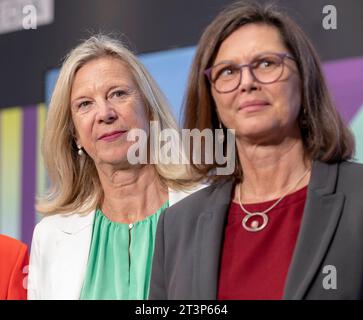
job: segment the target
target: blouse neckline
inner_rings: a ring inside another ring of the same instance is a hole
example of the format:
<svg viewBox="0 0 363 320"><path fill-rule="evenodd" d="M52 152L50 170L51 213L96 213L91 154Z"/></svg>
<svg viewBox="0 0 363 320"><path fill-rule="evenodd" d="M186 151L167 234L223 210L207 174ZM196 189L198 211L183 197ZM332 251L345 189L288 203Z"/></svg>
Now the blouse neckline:
<svg viewBox="0 0 363 320"><path fill-rule="evenodd" d="M158 217L159 213L169 207L169 200L168 200L154 213L153 213L142 220L137 221L130 223L125 223L113 221L106 216L99 207L96 211L96 216L98 216L106 222L110 224L111 225L122 227L124 226L129 228L130 225L134 225L133 226L145 223L149 222L148 221Z"/></svg>

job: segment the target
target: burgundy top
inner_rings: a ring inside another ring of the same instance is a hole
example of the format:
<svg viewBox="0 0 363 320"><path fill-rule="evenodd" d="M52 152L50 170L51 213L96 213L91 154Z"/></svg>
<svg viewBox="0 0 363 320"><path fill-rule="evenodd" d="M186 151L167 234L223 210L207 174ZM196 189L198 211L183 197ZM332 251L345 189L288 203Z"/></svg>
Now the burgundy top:
<svg viewBox="0 0 363 320"><path fill-rule="evenodd" d="M229 209L222 248L220 270L218 285L217 299L269 299L274 300L282 298L287 274L292 257L303 213L307 191L307 186L295 192L288 195L275 207L267 213L269 220L267 225L263 230L256 232L247 231L242 226L242 220L246 215L242 210L239 204L232 202ZM278 199L261 203L244 205L245 209L251 212L264 211L277 201Z"/></svg>

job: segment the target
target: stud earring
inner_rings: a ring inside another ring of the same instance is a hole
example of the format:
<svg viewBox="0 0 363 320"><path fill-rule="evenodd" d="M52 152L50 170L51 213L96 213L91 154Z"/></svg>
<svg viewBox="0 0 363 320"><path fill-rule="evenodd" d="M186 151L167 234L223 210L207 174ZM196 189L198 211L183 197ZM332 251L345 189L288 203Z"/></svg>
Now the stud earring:
<svg viewBox="0 0 363 320"><path fill-rule="evenodd" d="M79 156L83 156L84 153L81 145L77 145L78 150L78 154Z"/></svg>
<svg viewBox="0 0 363 320"><path fill-rule="evenodd" d="M218 134L217 138L220 144L221 142L221 145L224 141L224 134L221 122L219 122L219 128L220 130Z"/></svg>
<svg viewBox="0 0 363 320"><path fill-rule="evenodd" d="M301 121L301 128L307 128L308 126L307 115L307 111L305 107L303 109L303 115Z"/></svg>

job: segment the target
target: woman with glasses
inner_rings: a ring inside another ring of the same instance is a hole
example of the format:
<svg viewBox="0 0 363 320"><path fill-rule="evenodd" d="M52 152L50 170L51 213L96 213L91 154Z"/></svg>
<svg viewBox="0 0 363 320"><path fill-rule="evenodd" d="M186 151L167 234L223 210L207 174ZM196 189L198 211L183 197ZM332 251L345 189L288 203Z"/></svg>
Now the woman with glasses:
<svg viewBox="0 0 363 320"><path fill-rule="evenodd" d="M189 80L185 109L185 128L212 129L234 130L236 150L236 165L234 174L227 176L212 175L219 164L194 166L197 173L207 175L215 181L212 185L192 195L161 215L158 226L150 292L150 299L363 299L363 166L349 161L352 157L354 146L353 138L332 104L322 73L318 56L306 35L285 13L274 7L238 2L225 9L207 28L200 40ZM226 147L226 139L217 139L221 143Z"/></svg>

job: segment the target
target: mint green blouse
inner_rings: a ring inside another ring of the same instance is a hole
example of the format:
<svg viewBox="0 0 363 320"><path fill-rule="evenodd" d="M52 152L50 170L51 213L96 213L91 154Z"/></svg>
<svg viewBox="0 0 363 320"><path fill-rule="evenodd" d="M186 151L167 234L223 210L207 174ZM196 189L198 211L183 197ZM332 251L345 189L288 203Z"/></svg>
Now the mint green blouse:
<svg viewBox="0 0 363 320"><path fill-rule="evenodd" d="M98 209L95 214L90 251L85 278L81 293L80 299L85 300L108 299L128 299L139 300L148 298L153 254L157 223L160 215L169 205L168 200L157 212L149 216L143 220L132 224L126 224L114 222L110 220Z"/></svg>

